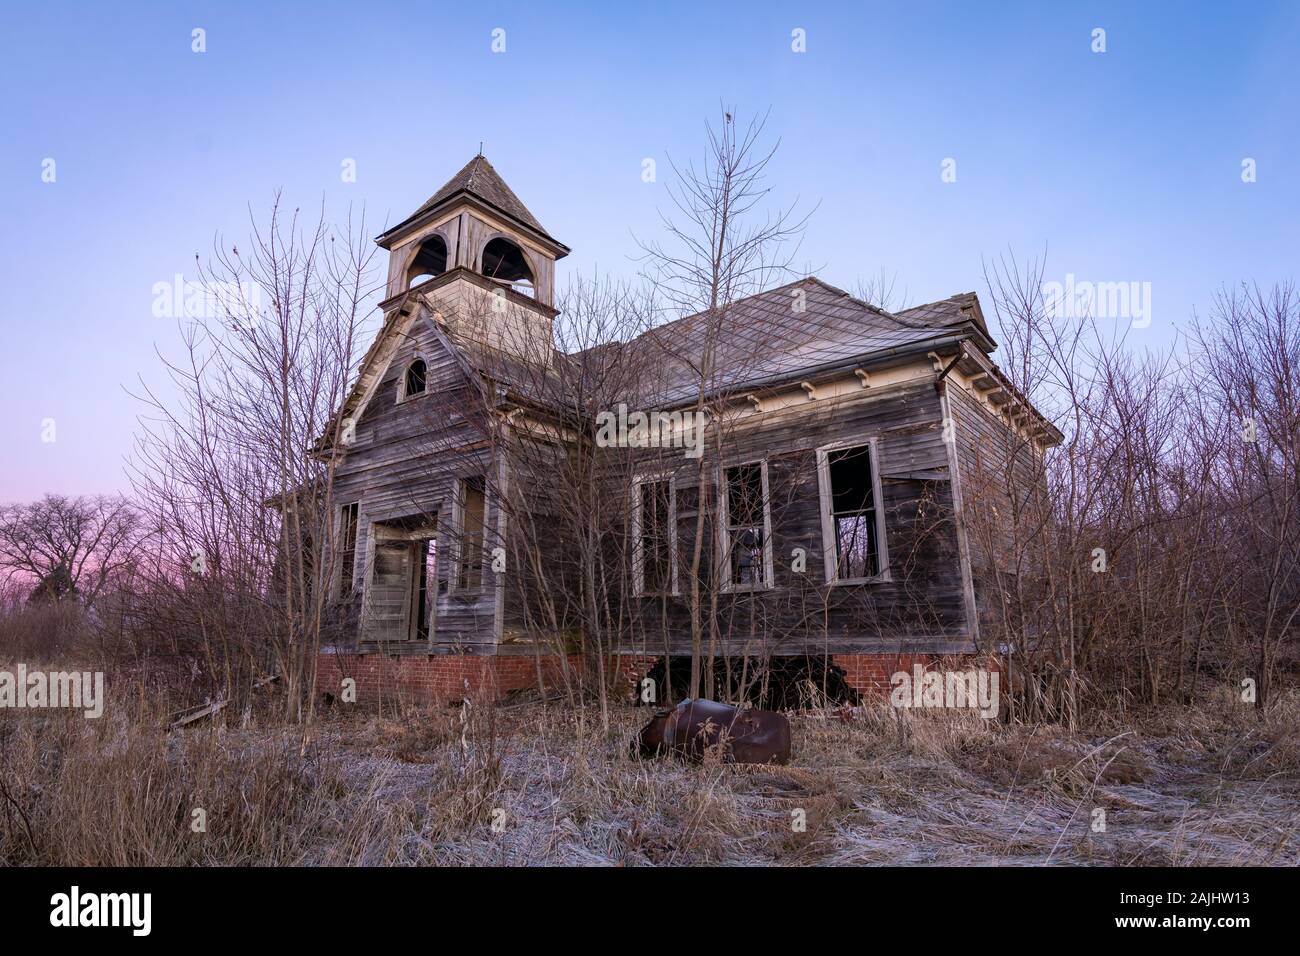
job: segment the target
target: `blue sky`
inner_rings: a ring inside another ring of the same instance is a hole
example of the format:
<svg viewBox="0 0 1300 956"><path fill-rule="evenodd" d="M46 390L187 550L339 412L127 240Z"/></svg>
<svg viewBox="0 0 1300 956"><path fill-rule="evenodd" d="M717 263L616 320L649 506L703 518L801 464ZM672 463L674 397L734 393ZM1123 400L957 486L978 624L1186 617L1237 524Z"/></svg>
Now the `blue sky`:
<svg viewBox="0 0 1300 956"><path fill-rule="evenodd" d="M5 4L0 15L0 374L7 413L0 417L0 500L126 489L123 466L140 409L124 388L164 379L154 349L175 350L175 323L152 315L152 286L192 269L218 232L237 242L248 233L248 207L265 212L277 187L291 203L314 209L323 199L336 219L364 205L373 235L409 214L484 145L485 154L550 232L575 250L559 272L634 274L635 236L656 236L668 163L702 154L705 123L724 101L746 115L770 110L768 133L782 143L769 172L774 204L821 205L807 226L800 257L828 281L849 288L885 268L916 303L982 287L982 259L1013 248L1021 258L1047 251L1049 278L1151 283L1151 326L1131 338L1135 347L1166 344L1224 281L1293 279L1297 270L1296 212L1300 207L1300 3L968 3L739 4L126 3ZM658 183L641 181L643 158L659 162ZM191 52L192 29L206 30L206 53ZM356 160L357 182L341 182L341 163ZM1106 30L1106 53L1092 52L1093 29ZM806 30L806 53L790 50L795 28ZM1242 183L1241 163L1256 161L1257 182ZM490 50L494 28L505 29L506 52ZM942 182L941 163L956 159L956 182ZM42 422L53 418L57 440L42 442ZM57 179L42 182L42 163L53 158Z"/></svg>

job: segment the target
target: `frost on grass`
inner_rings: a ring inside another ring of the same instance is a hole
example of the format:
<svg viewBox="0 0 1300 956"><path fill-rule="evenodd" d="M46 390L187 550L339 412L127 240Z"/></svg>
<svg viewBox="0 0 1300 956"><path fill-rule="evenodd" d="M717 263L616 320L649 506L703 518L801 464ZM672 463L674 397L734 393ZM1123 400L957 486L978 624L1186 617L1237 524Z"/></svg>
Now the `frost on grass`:
<svg viewBox="0 0 1300 956"><path fill-rule="evenodd" d="M964 714L915 714L869 707L847 722L840 715L807 713L794 716L795 752L791 767L742 767L632 758L626 745L644 720L644 711L616 710L605 732L597 710L533 704L505 710L414 710L390 717L331 716L308 736L282 729L197 729L169 734L152 723L116 717L97 723L50 717L0 721L5 792L0 793L0 854L6 862L56 864L669 865L1078 864L1092 865L1300 864L1300 764L1294 704L1286 701L1265 718L1232 710L1151 712L1124 724L1107 717L1089 731L1071 735L1060 728L1008 726ZM194 805L207 809L208 832L195 835L188 826Z"/></svg>

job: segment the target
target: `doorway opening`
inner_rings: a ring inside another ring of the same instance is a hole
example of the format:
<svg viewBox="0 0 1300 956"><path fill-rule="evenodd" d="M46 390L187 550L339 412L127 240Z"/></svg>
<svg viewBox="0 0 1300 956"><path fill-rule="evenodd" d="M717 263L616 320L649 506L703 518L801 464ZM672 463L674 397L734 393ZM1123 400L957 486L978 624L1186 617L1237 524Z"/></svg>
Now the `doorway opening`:
<svg viewBox="0 0 1300 956"><path fill-rule="evenodd" d="M365 640L377 643L400 642L432 642L436 635L436 614L438 590L437 539L436 519L427 515L374 522L375 550L367 597L367 612L364 624Z"/></svg>

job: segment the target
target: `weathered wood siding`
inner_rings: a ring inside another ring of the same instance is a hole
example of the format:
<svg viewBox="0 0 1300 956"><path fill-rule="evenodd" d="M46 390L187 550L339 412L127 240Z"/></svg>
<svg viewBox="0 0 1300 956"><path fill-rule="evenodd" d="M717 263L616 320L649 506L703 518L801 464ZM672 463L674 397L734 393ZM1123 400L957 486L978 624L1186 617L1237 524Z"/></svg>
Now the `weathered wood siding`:
<svg viewBox="0 0 1300 956"><path fill-rule="evenodd" d="M949 407L955 423L956 450L962 491L963 517L972 568L974 592L981 621L991 624L1015 599L1017 578L1035 574L1030 543L1046 521L1042 451L996 412L956 384L947 390ZM997 628L988 628L990 634L997 634Z"/></svg>
<svg viewBox="0 0 1300 956"><path fill-rule="evenodd" d="M482 402L456 358L439 341L422 316L415 319L356 424L355 438L337 472L335 500L340 504L359 502L354 590L359 597L375 569L374 523L421 515L436 519L438 531L437 589L434 646L472 650L488 649L495 643L496 601L491 576L485 573L484 587L465 593L449 587L455 543L451 540L453 491L457 480L475 475L491 475L494 467L491 445L481 419ZM409 364L417 355L427 362L427 382L425 394L398 403L399 383ZM383 649L394 652L428 652L429 644L403 640ZM490 494L488 525L494 527L498 512Z"/></svg>
<svg viewBox="0 0 1300 956"><path fill-rule="evenodd" d="M556 443L538 441L515 432L511 438L506 547L508 555L508 572L498 578L503 591L501 639L503 650L524 648L540 644L576 653L581 645L582 616L576 607L581 591L576 575L578 571L574 502L569 497L573 472L571 449Z"/></svg>
<svg viewBox="0 0 1300 956"><path fill-rule="evenodd" d="M1014 542L977 535L956 519L953 464L962 481L963 509L987 518L1021 494L1014 483L1031 481L1032 457L999 474L997 464L1011 443L1008 426L958 387L946 386L944 399L930 374L837 393L804 402L773 402L760 412L723 421L723 458L715 460L717 440L710 441L704 486L710 513L702 541L703 650L719 654L960 653L974 650L974 607L983 610L992 553L1005 558ZM376 568L372 524L423 514L435 517L438 529L436 623L431 643L398 641L384 650L427 654L430 649L493 653L520 651L539 642L576 650L584 623L571 523L573 503L562 479L571 451L565 444L534 443L504 464L488 436L484 396L422 317L404 339L359 421L355 441L338 475L338 502L360 501L355 584L359 590ZM691 642L688 598L695 526L689 501L698 489L698 462L679 449L615 449L603 450L602 479L609 484L602 506L618 513L602 534L606 594L619 650L636 653L690 653ZM888 580L830 585L826 583L817 450L826 446L874 442L889 566ZM772 587L728 591L714 540L719 505L717 477L724 466L765 461L771 522ZM631 479L652 475L674 478L677 503L677 593L632 597ZM487 475L489 512L482 587L466 594L454 590L453 493L458 478ZM416 354L428 363L426 396L398 403L399 379ZM507 550L507 572L492 572L490 549L499 544ZM944 416L953 420L954 440L944 441ZM794 549L804 552L805 570L794 569Z"/></svg>
<svg viewBox="0 0 1300 956"><path fill-rule="evenodd" d="M942 653L972 650L952 509L948 448L943 441L941 404L931 377L749 416L724 429L725 465L762 459L767 460L775 586L767 589L719 593L715 613L706 608L705 652L710 621L716 626L716 651L784 654L912 651ZM891 580L862 584L826 585L816 449L836 442L865 443L872 438L877 444ZM637 610L640 630L627 649L654 653L689 653L690 633L687 597L695 524L679 512L678 551L680 596L639 598ZM694 484L695 463L677 452L674 460L657 451L645 464L673 462L679 497ZM792 554L796 547L806 551L806 572L795 573ZM705 552L714 558L713 542L705 541ZM717 491L708 491L716 509Z"/></svg>

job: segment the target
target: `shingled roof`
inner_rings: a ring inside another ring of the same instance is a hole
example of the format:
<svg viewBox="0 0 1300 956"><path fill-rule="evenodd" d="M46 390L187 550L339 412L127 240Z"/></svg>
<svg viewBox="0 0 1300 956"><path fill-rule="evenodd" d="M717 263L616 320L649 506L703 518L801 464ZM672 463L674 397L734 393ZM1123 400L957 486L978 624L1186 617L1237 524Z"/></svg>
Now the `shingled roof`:
<svg viewBox="0 0 1300 956"><path fill-rule="evenodd" d="M926 327L949 327L971 322L986 336L991 337L975 292L956 294L945 299L899 311L896 316L905 323L918 323Z"/></svg>
<svg viewBox="0 0 1300 956"><path fill-rule="evenodd" d="M394 232L463 193L472 195L541 235L552 242L559 244L543 227L501 177L485 156L479 153L411 215L388 231L386 235Z"/></svg>
<svg viewBox="0 0 1300 956"><path fill-rule="evenodd" d="M601 379L600 369L613 363L652 371L632 375L637 394L627 396L660 408L692 400L703 386L706 393L734 391L792 381L854 361L869 361L872 356L911 349L940 340L975 336L983 349L996 347L986 332L976 296L971 292L891 314L813 276L738 300L716 315L695 314L657 326L624 343L609 343L571 354L554 353L554 362L569 366L565 372L528 367L528 363L456 340L473 365L489 377L535 399L554 401L586 373ZM797 291L802 293L802 312L791 309ZM701 362L710 355L708 373L701 382Z"/></svg>
<svg viewBox="0 0 1300 956"><path fill-rule="evenodd" d="M844 291L812 277L736 301L716 316L693 315L650 330L628 343L628 348L658 369L655 400L667 404L689 399L701 387L699 362L707 347L713 353L707 391L734 389L793 378L875 353L915 346L973 326L985 335L974 294L963 295L892 314L860 300ZM794 313L792 305L795 290L802 290L803 311Z"/></svg>
<svg viewBox="0 0 1300 956"><path fill-rule="evenodd" d="M573 353L552 352L552 365L541 366L443 331L470 369L507 388L518 398L542 406L573 408L578 382L606 379L608 369L620 367L654 370L627 376L633 391L627 398L661 408L692 401L702 389L708 394L760 389L794 381L855 362L869 362L875 357L921 349L933 343L971 338L983 352L994 350L975 293L965 293L891 314L813 276L735 301L715 315L696 314L665 323L624 342L612 342ZM710 353L709 372L701 382L701 359ZM339 414L346 414L361 390L359 380L353 397ZM791 308L797 293L801 293L802 311Z"/></svg>

